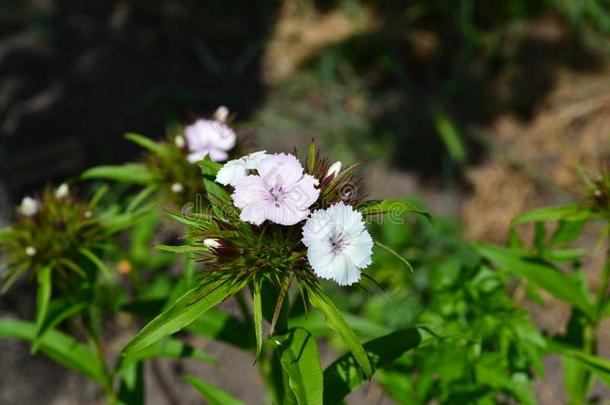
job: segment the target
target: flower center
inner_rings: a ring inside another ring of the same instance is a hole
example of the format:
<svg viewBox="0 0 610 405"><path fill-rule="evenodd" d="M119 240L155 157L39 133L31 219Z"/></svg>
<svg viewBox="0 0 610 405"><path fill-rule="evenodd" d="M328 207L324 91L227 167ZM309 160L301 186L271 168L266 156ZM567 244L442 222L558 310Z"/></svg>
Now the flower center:
<svg viewBox="0 0 610 405"><path fill-rule="evenodd" d="M273 202L274 202L275 207L280 207L281 204L280 204L283 199L284 199L285 193L282 187L283 186L275 186L269 190L269 193Z"/></svg>
<svg viewBox="0 0 610 405"><path fill-rule="evenodd" d="M330 240L333 250L333 252L340 252L344 250L347 246L348 242L342 233L341 233L331 236Z"/></svg>

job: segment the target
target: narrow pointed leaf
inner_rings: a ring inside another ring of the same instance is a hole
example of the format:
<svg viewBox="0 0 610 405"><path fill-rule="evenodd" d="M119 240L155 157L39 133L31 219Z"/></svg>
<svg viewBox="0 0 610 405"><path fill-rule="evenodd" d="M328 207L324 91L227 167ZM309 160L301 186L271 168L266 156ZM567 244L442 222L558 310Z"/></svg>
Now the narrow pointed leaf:
<svg viewBox="0 0 610 405"><path fill-rule="evenodd" d="M62 322L84 309L85 305L81 303L79 304L75 304L63 298L59 298L50 302L48 313L45 319L41 325L37 325L37 333L36 338L32 344L32 350L33 352L37 351L40 344L42 336L48 331L54 328Z"/></svg>
<svg viewBox="0 0 610 405"><path fill-rule="evenodd" d="M262 307L261 288L261 283L255 280L253 284L253 316L255 329L256 347L256 357L259 357L262 349L263 341L263 322Z"/></svg>
<svg viewBox="0 0 610 405"><path fill-rule="evenodd" d="M39 350L56 362L66 367L74 370L90 378L103 386L109 386L109 376L105 373L103 365L99 361L87 347L70 336L57 331L51 330L42 337L39 347ZM0 319L0 337L16 339L32 342L35 338L36 328L33 323L9 319Z"/></svg>
<svg viewBox="0 0 610 405"><path fill-rule="evenodd" d="M162 338L178 331L187 326L209 310L221 302L229 296L237 292L245 285L242 281L230 284L225 283L209 285L202 291L201 287L194 288L183 295L170 307L146 325L128 345L122 351L126 355L142 349L156 342Z"/></svg>
<svg viewBox="0 0 610 405"><path fill-rule="evenodd" d="M81 248L80 247L79 252L88 259L95 265L98 270L106 275L110 275L110 272L102 260L94 253L90 250L85 248Z"/></svg>
<svg viewBox="0 0 610 405"><path fill-rule="evenodd" d="M145 149L162 158L166 158L171 155L171 151L166 144L160 143L154 140L144 136L138 134L132 133L126 133L125 138L135 143Z"/></svg>
<svg viewBox="0 0 610 405"><path fill-rule="evenodd" d="M592 212L578 204L568 204L566 205L554 206L535 209L517 216L512 221L513 224L517 224L530 222L547 221L557 221L561 220L572 221L583 221L588 219L592 216Z"/></svg>
<svg viewBox="0 0 610 405"><path fill-rule="evenodd" d="M281 363L284 370L288 376L288 385L290 390L294 395L299 405L322 405L323 395L323 378L317 346L314 337L307 330L300 328L290 330L287 334L279 336L275 336L271 339L277 348Z"/></svg>
<svg viewBox="0 0 610 405"><path fill-rule="evenodd" d="M245 403L235 398L225 391L202 380L193 376L184 376L185 381L195 388L199 392L209 405L245 405Z"/></svg>
<svg viewBox="0 0 610 405"><path fill-rule="evenodd" d="M313 306L319 309L325 315L328 326L337 333L341 337L368 378L372 377L372 368L367 354L353 331L346 322L339 311L328 297L318 288L308 288L310 302Z"/></svg>
<svg viewBox="0 0 610 405"><path fill-rule="evenodd" d="M173 338L164 338L156 343L122 358L119 369L128 368L131 364L149 359L158 358L189 359L210 363L216 363L215 358L206 353L201 350L195 348L188 344Z"/></svg>
<svg viewBox="0 0 610 405"><path fill-rule="evenodd" d="M37 279L38 285L36 305L37 306L36 315L36 337L38 337L42 334L43 325L47 317L47 315L51 298L52 288L51 276L52 266L46 266L38 270L37 275ZM35 344L32 348L32 352L35 352Z"/></svg>
<svg viewBox="0 0 610 405"><path fill-rule="evenodd" d="M132 163L134 164L129 164L114 166L100 166L92 168L84 172L81 176L81 178L86 180L95 179L103 179L132 184L149 185L161 180L157 175L149 171L145 165Z"/></svg>
<svg viewBox="0 0 610 405"><path fill-rule="evenodd" d="M427 220L431 221L432 219L431 215L427 212L420 209L414 204L400 200L378 200L376 201L370 201L360 204L357 208L365 218L376 217L384 217L391 221L405 221L405 216L408 214L416 214L424 216Z"/></svg>

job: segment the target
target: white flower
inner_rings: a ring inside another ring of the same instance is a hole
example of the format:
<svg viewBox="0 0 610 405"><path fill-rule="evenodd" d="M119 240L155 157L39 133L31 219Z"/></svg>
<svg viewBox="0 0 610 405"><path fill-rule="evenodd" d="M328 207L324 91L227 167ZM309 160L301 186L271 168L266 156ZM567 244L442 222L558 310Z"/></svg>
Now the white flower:
<svg viewBox="0 0 610 405"><path fill-rule="evenodd" d="M361 213L340 201L325 210L315 210L305 224L303 230L303 242L308 249L307 254L309 262L316 275L322 278L334 280L340 285L344 286L353 284L360 279L361 270L371 264L373 241L365 226Z"/></svg>
<svg viewBox="0 0 610 405"><path fill-rule="evenodd" d="M234 147L236 142L236 135L234 131L222 122L213 120L209 120L199 119L193 124L186 127L184 133L190 153L187 157L190 163L194 163L209 155L210 159L216 162L225 161L228 157L228 151Z"/></svg>
<svg viewBox="0 0 610 405"><path fill-rule="evenodd" d="M216 110L214 114L214 119L221 122L226 122L229 114L229 109L225 106L219 106Z"/></svg>
<svg viewBox="0 0 610 405"><path fill-rule="evenodd" d="M32 246L28 246L27 248L26 246L25 252L27 256L31 257L35 256L37 252L36 248Z"/></svg>
<svg viewBox="0 0 610 405"><path fill-rule="evenodd" d="M176 182L171 185L171 191L176 194L181 193L184 191L184 187L183 184Z"/></svg>
<svg viewBox="0 0 610 405"><path fill-rule="evenodd" d="M331 180L337 176L340 172L342 167L342 163L339 161L337 161L330 166L327 172L324 177L324 180L329 179Z"/></svg>
<svg viewBox="0 0 610 405"><path fill-rule="evenodd" d="M266 220L283 225L293 225L307 218L309 214L309 207L318 199L320 192L316 187L320 182L310 174L305 174L302 166L295 156L284 153L271 155L262 160L258 166L258 175L249 175L240 179L235 186L235 190L232 196L234 205L241 210L240 220L256 225L260 225Z"/></svg>
<svg viewBox="0 0 610 405"><path fill-rule="evenodd" d="M217 182L226 186L228 185L235 186L239 180L247 176L249 170L256 170L262 160L269 156L265 151L258 151L238 159L228 161L219 171L216 177Z"/></svg>
<svg viewBox="0 0 610 405"><path fill-rule="evenodd" d="M183 149L186 145L186 142L183 136L179 135L177 136L175 136L174 141L175 146L179 149Z"/></svg>
<svg viewBox="0 0 610 405"><path fill-rule="evenodd" d="M39 205L38 201L30 197L25 196L27 197L24 197L19 208L19 212L23 215L27 217L31 217L35 215L38 211L39 207Z"/></svg>
<svg viewBox="0 0 610 405"><path fill-rule="evenodd" d="M221 246L217 239L209 238L203 240L203 245L207 247L213 248L217 248Z"/></svg>
<svg viewBox="0 0 610 405"><path fill-rule="evenodd" d="M67 197L69 193L69 187L66 183L62 183L56 190L55 193L55 197L58 201Z"/></svg>

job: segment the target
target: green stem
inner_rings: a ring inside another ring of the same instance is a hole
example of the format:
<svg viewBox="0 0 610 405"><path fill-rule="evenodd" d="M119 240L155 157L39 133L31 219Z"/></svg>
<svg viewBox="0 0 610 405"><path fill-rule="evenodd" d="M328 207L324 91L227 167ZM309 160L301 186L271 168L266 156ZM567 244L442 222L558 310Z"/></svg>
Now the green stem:
<svg viewBox="0 0 610 405"><path fill-rule="evenodd" d="M79 317L79 321L81 324L82 328L85 332L85 336L88 342L99 361L107 378L107 382L101 386L106 394L106 403L113 405L118 403L116 395L113 388L114 373L110 371L106 361L103 349L101 343L93 331L90 325L81 318L83 317Z"/></svg>
<svg viewBox="0 0 610 405"><path fill-rule="evenodd" d="M610 280L610 248L607 248L606 255L606 261L603 269L598 287L596 296L598 315L598 322L602 319L604 314L608 299L607 294L608 287Z"/></svg>

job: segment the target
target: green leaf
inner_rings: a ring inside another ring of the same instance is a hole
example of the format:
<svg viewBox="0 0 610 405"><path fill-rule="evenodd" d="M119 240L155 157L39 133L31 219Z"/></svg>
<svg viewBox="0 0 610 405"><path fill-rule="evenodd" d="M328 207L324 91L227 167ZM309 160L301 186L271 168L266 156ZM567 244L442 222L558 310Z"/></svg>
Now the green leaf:
<svg viewBox="0 0 610 405"><path fill-rule="evenodd" d="M548 221L558 221L562 220L571 221L583 221L591 218L592 214L589 210L578 204L568 204L557 206L545 207L533 210L517 216L512 220L512 224L517 224L529 222Z"/></svg>
<svg viewBox="0 0 610 405"><path fill-rule="evenodd" d="M123 350L123 354L126 355L142 349L156 342L162 338L178 331L187 326L201 316L207 311L244 287L244 281L229 284L227 283L215 283L211 285L206 285L202 290L201 286L193 289L187 292L176 301L172 306L148 323L137 335Z"/></svg>
<svg viewBox="0 0 610 405"><path fill-rule="evenodd" d="M99 271L103 273L107 276L110 275L110 272L102 260L94 253L90 250L86 248L81 248L80 247L79 252L93 263Z"/></svg>
<svg viewBox="0 0 610 405"><path fill-rule="evenodd" d="M74 370L88 377L103 386L109 387L110 383L110 379L99 360L87 347L68 335L61 333L57 331L51 330L42 337L40 343L39 350L56 362L66 367ZM0 319L0 337L3 337L33 342L36 335L36 327L33 323L9 319Z"/></svg>
<svg viewBox="0 0 610 405"><path fill-rule="evenodd" d="M577 281L553 266L536 258L529 257L519 250L513 250L486 244L477 244L473 246L482 256L508 270L513 272L545 290L557 298L572 304L579 308L590 317L594 317L594 308L591 299L579 285Z"/></svg>
<svg viewBox="0 0 610 405"><path fill-rule="evenodd" d="M136 194L131 200L126 208L125 213L131 213L135 211L141 206L143 202L155 192L157 191L158 187L155 185L149 185Z"/></svg>
<svg viewBox="0 0 610 405"><path fill-rule="evenodd" d="M152 345L148 346L141 350L133 352L126 356L121 358L118 369L122 369L131 365L131 364L154 358L164 358L183 359L185 358L210 363L216 363L216 359L208 354L200 350L194 348L188 344L172 338L165 338Z"/></svg>
<svg viewBox="0 0 610 405"><path fill-rule="evenodd" d="M214 309L211 309L199 318L189 325L186 329L190 332L222 342L241 349L248 350L252 349L254 345L251 338L251 335L243 332L247 326L238 319L228 314Z"/></svg>
<svg viewBox="0 0 610 405"><path fill-rule="evenodd" d="M324 404L340 404L344 397L361 385L368 378L362 372L354 355L350 353L341 357L331 364L324 372ZM364 349L370 358L375 370L390 364L407 351L417 347L424 340L424 335L416 328L408 328L372 340L364 344Z"/></svg>
<svg viewBox="0 0 610 405"><path fill-rule="evenodd" d="M368 378L372 377L372 368L368 357L357 337L353 331L346 322L339 311L332 302L329 297L322 292L318 286L312 288L308 288L308 292L310 303L324 313L328 326L337 333L341 337Z"/></svg>
<svg viewBox="0 0 610 405"><path fill-rule="evenodd" d="M245 403L235 398L225 391L208 383L201 380L194 376L184 376L185 381L195 388L210 405L245 405Z"/></svg>
<svg viewBox="0 0 610 405"><path fill-rule="evenodd" d="M41 325L37 325L37 330L36 337L32 344L32 352L36 352L40 345L42 336L49 330L53 329L63 321L81 311L86 307L84 303L75 304L68 300L63 298L59 298L50 302L48 313L45 319Z"/></svg>
<svg viewBox="0 0 610 405"><path fill-rule="evenodd" d="M388 220L393 223L404 223L406 215L410 213L417 214L424 216L427 220L431 221L432 219L431 215L427 212L420 209L414 204L400 200L373 200L358 205L357 209L365 218L376 217L387 217Z"/></svg>
<svg viewBox="0 0 610 405"><path fill-rule="evenodd" d="M462 163L466 160L467 156L465 145L452 120L444 114L437 114L435 118L435 126L439 135L440 136L448 151L451 158L457 162Z"/></svg>
<svg viewBox="0 0 610 405"><path fill-rule="evenodd" d="M259 357L262 349L263 341L263 324L262 305L261 290L261 286L260 282L255 280L253 284L253 316L255 329L256 345L256 357Z"/></svg>
<svg viewBox="0 0 610 405"><path fill-rule="evenodd" d="M121 383L118 394L118 400L120 405L143 405L145 397L144 370L144 364L135 362L120 370L119 374L121 378Z"/></svg>
<svg viewBox="0 0 610 405"><path fill-rule="evenodd" d="M149 170L144 164L138 164L133 163L117 166L100 166L92 168L84 172L80 177L85 180L96 179L103 179L132 184L147 185L154 184L160 180L159 176L149 171Z"/></svg>
<svg viewBox="0 0 610 405"><path fill-rule="evenodd" d="M577 361L583 366L589 370L596 376L606 384L610 386L610 361L606 359L586 353L580 350L574 349L563 344L553 341L549 341L549 348L554 351L559 353L563 356Z"/></svg>
<svg viewBox="0 0 610 405"><path fill-rule="evenodd" d="M36 338L40 337L42 333L43 325L47 317L52 291L52 285L51 278L52 266L48 265L38 270L37 275L37 279L38 285L36 305L37 306L36 315ZM36 349L36 345L32 345L32 353L35 353Z"/></svg>
<svg viewBox="0 0 610 405"><path fill-rule="evenodd" d="M171 155L171 149L165 144L157 142L154 140L144 136L138 134L132 133L126 133L125 138L135 143L145 149L162 158L168 159Z"/></svg>
<svg viewBox="0 0 610 405"><path fill-rule="evenodd" d="M153 247L159 250L172 253L181 254L194 252L209 251L210 249L202 244L201 246L183 245L164 245L158 244Z"/></svg>
<svg viewBox="0 0 610 405"><path fill-rule="evenodd" d="M322 404L323 396L323 378L317 346L314 337L307 331L301 328L297 328L289 331L287 334L273 337L272 341L276 345L282 366L288 376L288 382L290 390L295 396L299 405L309 405Z"/></svg>

